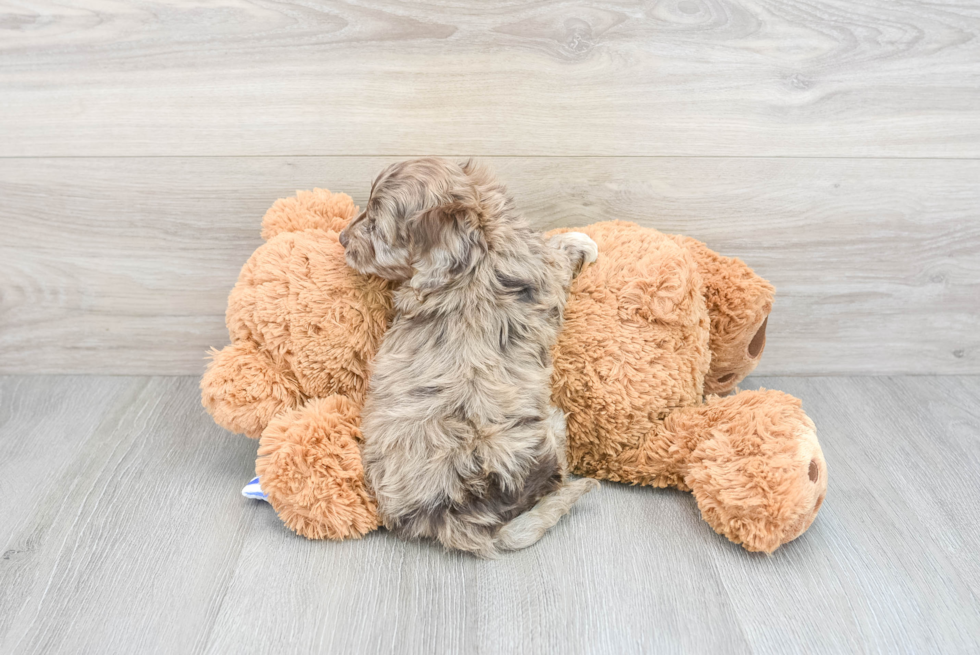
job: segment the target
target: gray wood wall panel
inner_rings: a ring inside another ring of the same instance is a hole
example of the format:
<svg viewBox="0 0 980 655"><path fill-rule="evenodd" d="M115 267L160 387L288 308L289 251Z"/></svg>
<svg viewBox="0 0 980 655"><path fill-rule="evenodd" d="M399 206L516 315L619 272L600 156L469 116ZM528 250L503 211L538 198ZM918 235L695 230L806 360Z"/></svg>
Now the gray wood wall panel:
<svg viewBox="0 0 980 655"><path fill-rule="evenodd" d="M404 155L430 153L462 155L680 155L977 157L980 153L980 72L980 6L972 2L810 0L702 0L503 3L459 2L406 3L389 0L277 2L238 0L168 4L94 0L77 4L38 2L0 2L0 90L0 155Z"/></svg>
<svg viewBox="0 0 980 655"><path fill-rule="evenodd" d="M239 489L252 474L256 443L219 430L198 405L197 378L0 378L0 450L31 453L32 468L0 461L0 491L16 501L25 520L0 521L0 652L7 653L547 653L741 653L971 653L980 637L980 520L977 442L980 437L980 377L750 378L745 386L782 389L801 397L817 428L831 474L827 499L809 532L770 556L748 553L709 529L689 493L604 483L533 547L488 563L378 531L358 542L310 542L287 532L268 505L240 497ZM0 519L10 516L7 504L0 504Z"/></svg>
<svg viewBox="0 0 980 655"><path fill-rule="evenodd" d="M543 229L618 218L702 239L724 254L740 256L778 287L761 374L980 373L980 160L930 160L750 158L516 158L488 158L534 223ZM232 158L0 158L0 371L10 373L198 374L207 348L228 343L223 321L226 299L242 264L258 245L260 216L275 199L315 185L348 192L363 205L374 173L394 158L356 157Z"/></svg>

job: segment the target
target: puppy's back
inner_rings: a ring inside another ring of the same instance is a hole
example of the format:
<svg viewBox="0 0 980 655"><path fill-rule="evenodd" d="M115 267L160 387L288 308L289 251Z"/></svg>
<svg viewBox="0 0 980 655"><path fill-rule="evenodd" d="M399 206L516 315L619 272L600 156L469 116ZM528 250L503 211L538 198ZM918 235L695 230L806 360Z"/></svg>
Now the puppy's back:
<svg viewBox="0 0 980 655"><path fill-rule="evenodd" d="M380 175L365 217L353 229L348 256L365 270L386 273L412 271L395 293L396 316L376 356L363 415L365 475L376 496L384 525L406 537L433 537L448 547L487 556L530 545L563 515L582 494L598 484L593 481L566 482L564 417L550 405L551 348L556 342L571 276L583 260L547 244L514 209L503 189L486 171L467 165L461 168L441 160L421 160Z"/></svg>

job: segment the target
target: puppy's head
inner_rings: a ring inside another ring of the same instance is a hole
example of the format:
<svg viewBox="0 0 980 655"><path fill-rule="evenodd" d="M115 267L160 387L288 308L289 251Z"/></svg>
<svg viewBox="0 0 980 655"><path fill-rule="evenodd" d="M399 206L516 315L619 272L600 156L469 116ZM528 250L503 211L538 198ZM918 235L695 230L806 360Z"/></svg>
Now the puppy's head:
<svg viewBox="0 0 980 655"><path fill-rule="evenodd" d="M480 225L479 195L468 165L462 166L448 160L437 158L422 158L396 163L383 170L375 180L366 208L340 233L340 240L345 249L348 264L359 272L376 275L395 282L413 279L413 286L439 286L468 271L486 248Z"/></svg>

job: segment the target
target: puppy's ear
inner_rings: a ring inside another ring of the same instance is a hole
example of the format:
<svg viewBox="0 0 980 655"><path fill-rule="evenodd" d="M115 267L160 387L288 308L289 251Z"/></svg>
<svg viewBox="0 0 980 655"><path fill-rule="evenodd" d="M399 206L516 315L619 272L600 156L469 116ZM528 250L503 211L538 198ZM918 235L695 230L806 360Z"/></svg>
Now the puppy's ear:
<svg viewBox="0 0 980 655"><path fill-rule="evenodd" d="M442 286L466 272L480 255L486 251L486 244L479 222L478 208L474 198L458 197L447 203L422 213L413 220L409 235L415 272L411 285L420 291L431 290Z"/></svg>

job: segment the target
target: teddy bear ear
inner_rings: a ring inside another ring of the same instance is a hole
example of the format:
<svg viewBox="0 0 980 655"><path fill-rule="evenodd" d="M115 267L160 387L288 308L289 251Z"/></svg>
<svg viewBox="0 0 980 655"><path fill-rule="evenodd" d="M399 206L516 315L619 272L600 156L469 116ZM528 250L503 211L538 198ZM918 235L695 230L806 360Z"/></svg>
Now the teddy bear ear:
<svg viewBox="0 0 980 655"><path fill-rule="evenodd" d="M296 232L314 229L329 230L339 233L357 214L359 209L353 202L351 197L343 193L332 193L328 190L317 188L311 191L298 191L295 196L278 200L266 213L262 222L262 238L267 241L283 232Z"/></svg>

